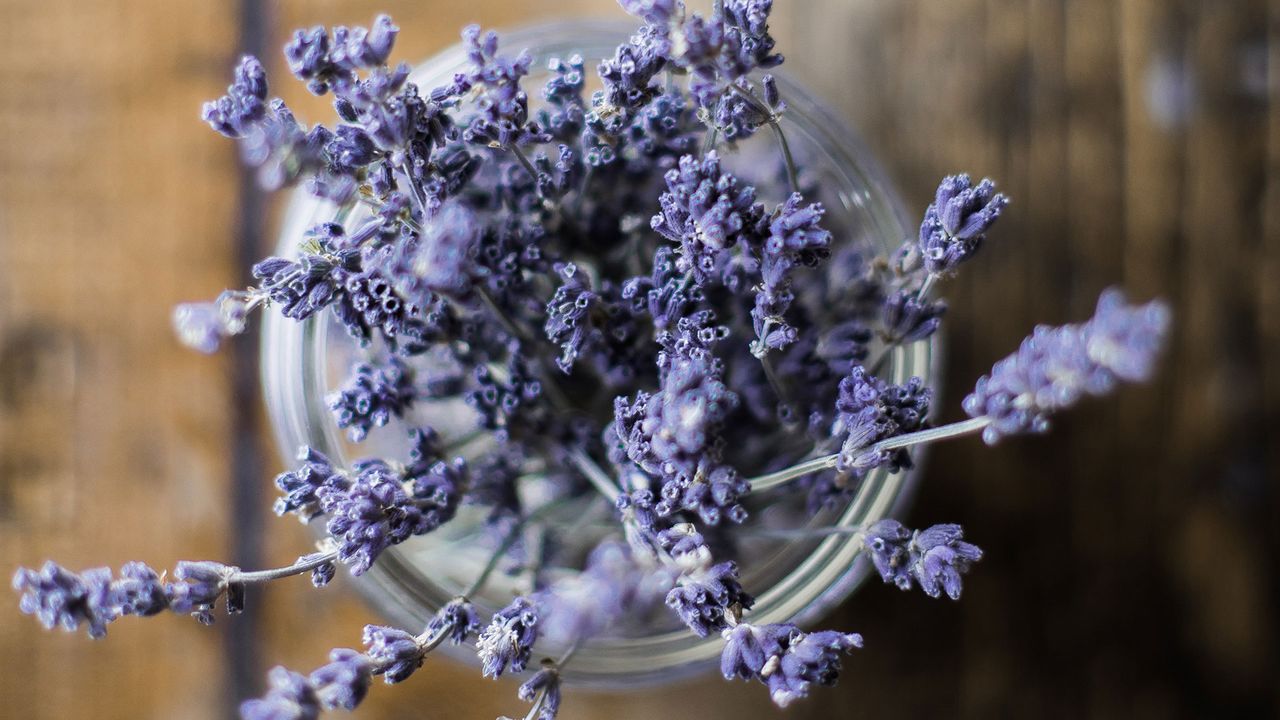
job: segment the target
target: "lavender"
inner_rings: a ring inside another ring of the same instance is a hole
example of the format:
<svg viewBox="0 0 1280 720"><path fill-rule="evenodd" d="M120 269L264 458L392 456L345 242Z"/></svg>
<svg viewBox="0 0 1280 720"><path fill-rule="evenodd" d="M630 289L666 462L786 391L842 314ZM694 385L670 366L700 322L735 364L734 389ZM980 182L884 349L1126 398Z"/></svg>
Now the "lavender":
<svg viewBox="0 0 1280 720"><path fill-rule="evenodd" d="M1164 304L1129 305L1116 290L1102 294L1094 318L1083 324L1040 329L982 379L962 404L969 419L932 425L933 393L922 378L887 378L894 350L936 334L948 307L935 288L974 257L1008 202L990 180L943 179L915 237L887 255L854 240L841 197L808 147L788 143L788 99L770 70L783 62L770 31L771 0L724 0L702 15L677 0L619 0L644 25L597 63L571 51L549 62L541 89L527 85L537 69L530 51L500 52L498 35L470 26L462 32L467 66L437 87L421 87L390 57L399 28L384 15L368 26L300 29L284 48L288 69L314 93L331 97L336 122L308 125L271 94L262 62L241 58L225 95L203 106L204 121L234 141L266 191L294 184L335 210L297 237L297 246L253 265L254 286L176 308L172 320L181 342L207 353L245 330L257 309L311 324L337 319L360 350L345 379L326 399L334 424L358 444L379 426L409 432L407 457L366 457L351 463L304 446L295 467L276 476L275 512L312 525L322 537L315 550L282 567L251 572L213 561L182 561L167 575L138 562L74 573L54 563L13 576L21 610L45 625L101 636L120 617L182 613L210 623L216 606L240 613L250 586L308 573L316 587L334 582L339 564L362 576L397 546L468 515L476 534L450 536L490 555L464 588L418 629L366 625L362 650L339 648L308 675L275 668L265 695L240 707L247 720L316 718L323 710L354 710L378 675L391 684L407 680L441 644L473 641L485 677L524 673L537 651L562 653L525 677L516 694L531 705L525 717L551 720L561 707L563 672L580 648L649 632L654 613L666 613L697 637L721 643L724 677L759 680L781 707L837 680L842 655L863 644L861 635L764 622L747 587L755 533L798 537L849 536L886 583L958 600L965 576L984 555L954 523L911 530L895 520L871 518L867 527L822 526L819 519L839 516L865 482L912 467L915 446L982 432L986 442L1047 428L1051 417L1084 397L1150 378L1170 321ZM483 623L479 615L501 574L523 592ZM774 143L744 143L768 125Z"/></svg>
<svg viewBox="0 0 1280 720"><path fill-rule="evenodd" d="M274 667L269 674L270 690L263 698L246 701L240 707L241 717L245 720L312 720L319 717L321 710L321 703L315 689L305 676L290 671L282 667Z"/></svg>
<svg viewBox="0 0 1280 720"><path fill-rule="evenodd" d="M1119 381L1137 382L1149 379L1168 330L1170 320L1168 308L1158 301L1142 305L1129 305L1120 291L1112 289L1101 294L1094 317L1084 324L1055 327L1039 326L1022 344L1017 352L996 364L990 373L979 380L974 390L964 401L964 409L971 417L988 419L990 423L983 431L983 441L993 445L1006 436L1047 431L1051 414L1074 405L1083 395L1101 395L1111 391Z"/></svg>
<svg viewBox="0 0 1280 720"><path fill-rule="evenodd" d="M951 274L959 264L969 259L980 247L988 230L998 218L1008 202L1007 196L995 192L995 184L987 178L974 187L968 175L962 174L945 178L937 189L935 200L927 209L919 232L919 247L927 272L937 275Z"/></svg>
<svg viewBox="0 0 1280 720"><path fill-rule="evenodd" d="M841 667L840 655L862 646L862 637L854 633L847 634L829 631L805 633L794 625L784 624L756 626L744 623L725 632L725 644L721 660L721 671L725 678L756 679L767 685L772 699L779 707L785 707L795 700L805 697L812 685L830 686L835 684Z"/></svg>
<svg viewBox="0 0 1280 720"><path fill-rule="evenodd" d="M347 429L352 440L359 443L372 428L384 426L394 417L402 416L416 398L413 370L398 358L391 357L383 364L376 366L370 363L359 363L352 367L351 375L341 388L326 399L329 409L334 413L338 427Z"/></svg>
<svg viewBox="0 0 1280 720"><path fill-rule="evenodd" d="M539 615L534 604L524 597L518 597L508 606L494 615L488 626L480 635L476 643L477 653L482 663L484 676L498 678L505 672L520 672L525 668L532 652L532 647L538 636Z"/></svg>
<svg viewBox="0 0 1280 720"><path fill-rule="evenodd" d="M363 642L366 647L366 652L374 667L374 672L383 676L384 681L389 684L397 683L406 679L422 666L425 658L425 651L418 637L408 632L395 628L371 625L366 625L363 632Z"/></svg>

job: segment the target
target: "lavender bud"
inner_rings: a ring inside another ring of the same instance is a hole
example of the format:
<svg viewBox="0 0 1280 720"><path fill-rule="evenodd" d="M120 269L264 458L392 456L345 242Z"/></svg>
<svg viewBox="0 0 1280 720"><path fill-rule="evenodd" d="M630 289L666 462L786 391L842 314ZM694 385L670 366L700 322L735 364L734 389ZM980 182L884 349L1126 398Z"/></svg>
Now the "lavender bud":
<svg viewBox="0 0 1280 720"><path fill-rule="evenodd" d="M329 656L329 663L312 672L309 677L309 683L314 688L320 704L324 709L335 709L352 710L361 703L368 691L371 681L371 660L365 655L350 649L340 648L332 650Z"/></svg>
<svg viewBox="0 0 1280 720"><path fill-rule="evenodd" d="M305 676L290 671L283 667L277 666L270 671L269 676L270 689L263 698L248 700L240 705L240 713L242 720L318 720L321 710L321 704L314 688Z"/></svg>
<svg viewBox="0 0 1280 720"><path fill-rule="evenodd" d="M1047 431L1052 414L1075 404L1083 395L1101 395L1110 392L1120 380L1135 382L1148 380L1164 344L1170 321L1170 312L1165 304L1155 301L1142 305L1129 305L1120 291L1110 288L1101 295L1093 318L1080 325L1038 326L1015 353L997 363L989 374L979 379L973 391L963 402L964 409L973 418L983 417L992 421L983 431L983 441L993 445L1005 436Z"/></svg>
<svg viewBox="0 0 1280 720"><path fill-rule="evenodd" d="M532 651L532 646L538 636L539 615L535 606L526 597L517 597L511 604L494 615L489 625L479 636L476 647L478 655L482 663L483 676L498 678L506 671L519 672L526 667Z"/></svg>
<svg viewBox="0 0 1280 720"><path fill-rule="evenodd" d="M427 636L432 637L446 637L454 644L464 643L468 637L478 632L480 628L478 616L471 603L465 598L460 597L452 600L438 611L427 626Z"/></svg>
<svg viewBox="0 0 1280 720"><path fill-rule="evenodd" d="M973 187L967 174L946 177L939 185L934 202L927 209L920 229L919 246L928 272L937 275L951 274L959 264L968 259L979 249L987 231L995 222L1008 202L1006 195L996 193L994 183L987 178Z"/></svg>
<svg viewBox="0 0 1280 720"><path fill-rule="evenodd" d="M363 634L363 640L368 658L372 665L372 674L382 674L385 682L389 684L397 683L406 679L422 665L425 659L425 654L416 637L411 633L391 627L366 625Z"/></svg>

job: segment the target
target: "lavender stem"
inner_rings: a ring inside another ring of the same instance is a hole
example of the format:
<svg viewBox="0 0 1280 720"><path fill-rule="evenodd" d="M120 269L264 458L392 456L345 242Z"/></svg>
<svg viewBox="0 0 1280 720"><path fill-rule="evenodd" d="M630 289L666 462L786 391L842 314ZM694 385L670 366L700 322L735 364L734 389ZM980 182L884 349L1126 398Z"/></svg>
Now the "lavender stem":
<svg viewBox="0 0 1280 720"><path fill-rule="evenodd" d="M990 424L991 420L985 416L906 434L884 440L866 448L866 453L874 453L973 434L979 432ZM775 472L748 479L752 493L780 486L796 478L815 472L835 467L840 453L835 453L807 461Z"/></svg>
<svg viewBox="0 0 1280 720"><path fill-rule="evenodd" d="M237 572L228 578L228 583L252 584L271 581L304 573L326 564L332 563L337 558L337 550L314 556L309 556L305 561L301 558L291 566L252 572Z"/></svg>

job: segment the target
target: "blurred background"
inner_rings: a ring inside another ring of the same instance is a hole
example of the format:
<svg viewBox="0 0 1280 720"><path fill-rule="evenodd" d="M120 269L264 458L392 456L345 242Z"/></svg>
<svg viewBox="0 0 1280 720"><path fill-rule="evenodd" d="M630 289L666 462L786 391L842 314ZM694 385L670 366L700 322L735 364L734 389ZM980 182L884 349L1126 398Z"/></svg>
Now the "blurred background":
<svg viewBox="0 0 1280 720"><path fill-rule="evenodd" d="M952 300L942 417L956 417L965 388L1037 323L1084 320L1101 288L1120 283L1136 298L1165 297L1176 308L1176 334L1156 382L1066 414L1048 437L1011 440L990 451L976 442L945 444L933 452L910 523L960 522L987 552L958 604L869 585L824 624L865 634L868 647L848 660L840 686L790 708L787 717L1273 717L1280 713L1280 132L1280 1L1259 0L778 0L773 28L790 70L849 119L887 168L914 212L922 211L941 175L959 170L994 177L1014 200L984 254L943 291ZM205 556L256 568L291 560L308 541L297 524L269 517L270 478L281 469L262 414L253 337L210 359L180 349L169 330L170 306L246 283L248 263L271 250L279 199L258 196L238 167L236 148L199 122L199 102L221 94L241 51L261 52L280 91L305 119L328 121L331 112L287 76L279 49L295 26L365 23L384 10L403 28L395 57L414 61L452 44L466 22L503 27L573 15L621 17L612 0L359 0L204 1L196 0L0 0L0 576L52 556L74 569L141 558L158 567ZM361 624L377 620L341 582L320 593L300 579L252 595L249 612L208 629L177 618L120 622L104 642L44 630L0 596L0 716L28 718L228 718L239 700L260 693L268 666L315 667L334 645L358 645ZM376 687L354 718L481 718L524 713L513 683L482 681L469 669L436 660L399 688ZM763 688L708 676L627 696L570 693L563 718L773 718Z"/></svg>

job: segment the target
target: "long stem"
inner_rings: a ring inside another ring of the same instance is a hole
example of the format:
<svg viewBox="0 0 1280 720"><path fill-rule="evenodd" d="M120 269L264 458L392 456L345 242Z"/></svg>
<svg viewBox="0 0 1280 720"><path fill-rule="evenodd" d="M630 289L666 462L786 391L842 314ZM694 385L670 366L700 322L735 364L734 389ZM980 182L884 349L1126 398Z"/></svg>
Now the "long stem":
<svg viewBox="0 0 1280 720"><path fill-rule="evenodd" d="M727 86L743 98L758 112L765 116L779 144L783 156L790 185L793 192L799 192L798 174L794 160L788 141L775 113L751 93L735 84L731 83Z"/></svg>
<svg viewBox="0 0 1280 720"><path fill-rule="evenodd" d="M598 464L580 449L574 449L569 453L569 458L595 488L612 502L616 502L621 493L618 486Z"/></svg>
<svg viewBox="0 0 1280 720"><path fill-rule="evenodd" d="M331 551L306 559L301 558L293 564L285 567L251 572L238 572L228 578L228 583L252 584L271 581L304 573L326 564L332 563L337 558L337 551Z"/></svg>
<svg viewBox="0 0 1280 720"><path fill-rule="evenodd" d="M978 433L992 422L988 417L981 417L885 439L864 449L865 453L874 453ZM798 464L775 472L748 479L752 493L773 488L805 475L835 467L840 454L835 453Z"/></svg>

